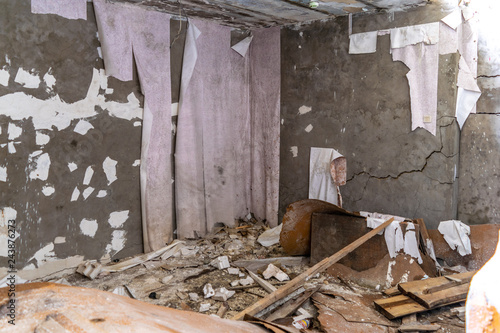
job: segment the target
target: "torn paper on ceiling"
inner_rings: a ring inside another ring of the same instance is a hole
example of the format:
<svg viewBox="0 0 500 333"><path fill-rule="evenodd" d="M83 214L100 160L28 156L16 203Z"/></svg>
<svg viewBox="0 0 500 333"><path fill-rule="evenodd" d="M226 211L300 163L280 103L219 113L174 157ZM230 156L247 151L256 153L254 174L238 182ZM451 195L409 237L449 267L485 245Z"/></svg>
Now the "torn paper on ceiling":
<svg viewBox="0 0 500 333"><path fill-rule="evenodd" d="M370 31L372 32L359 33L350 35L349 54L356 54L375 53L376 51L377 39L378 31Z"/></svg>
<svg viewBox="0 0 500 333"><path fill-rule="evenodd" d="M34 14L55 14L64 17L68 19L80 19L87 20L87 0L31 0L31 12Z"/></svg>
<svg viewBox="0 0 500 333"><path fill-rule="evenodd" d="M414 45L419 43L430 44L434 44L438 43L439 39L439 22L404 27L391 29L391 49L402 48L409 45Z"/></svg>
<svg viewBox="0 0 500 333"><path fill-rule="evenodd" d="M420 43L416 45L409 45L402 48L392 49L392 56L394 61L402 61L410 70L406 75L408 79L410 90L410 101L412 122L411 129L414 130L419 127L424 128L436 136L437 98L438 78L439 50L439 46L435 44L433 45L428 45L424 43Z"/></svg>
<svg viewBox="0 0 500 333"><path fill-rule="evenodd" d="M340 180L345 177L345 157L334 149L328 148L318 148L312 147L310 155L309 193L309 199L316 199L326 201L338 205L340 204L338 186L342 183L336 184L334 179L332 177L331 170L332 164L344 165L344 168L338 168L336 178Z"/></svg>
<svg viewBox="0 0 500 333"><path fill-rule="evenodd" d="M440 222L438 229L451 249L458 251L460 255L464 256L472 253L471 249L471 245L469 237L470 233L470 227L460 221L454 220L449 220Z"/></svg>
<svg viewBox="0 0 500 333"><path fill-rule="evenodd" d="M250 46L253 36L248 36L242 40L231 47L231 48L243 57L245 57L246 54Z"/></svg>

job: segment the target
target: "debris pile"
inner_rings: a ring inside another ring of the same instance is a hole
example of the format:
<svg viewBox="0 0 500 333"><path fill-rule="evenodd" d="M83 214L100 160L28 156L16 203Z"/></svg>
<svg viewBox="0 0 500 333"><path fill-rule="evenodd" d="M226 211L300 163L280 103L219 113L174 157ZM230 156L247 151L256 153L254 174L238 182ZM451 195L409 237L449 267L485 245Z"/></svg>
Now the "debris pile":
<svg viewBox="0 0 500 333"><path fill-rule="evenodd" d="M447 222L440 230L428 230L423 220L413 220L402 217L362 212L350 212L329 203L308 199L291 204L279 227L271 228L251 216L237 222L235 227L219 226L204 238L177 241L155 252L108 264L91 261L82 264L75 274L66 276L64 281L74 286L92 287L158 305L230 319L247 321L277 332L397 332L423 331L462 332L465 326L464 305L470 281L475 272L472 268L485 263L488 258L483 258L491 251L475 244L478 233L474 227L466 228L457 221ZM447 244L460 242L466 246L452 248ZM442 258L451 251L451 259ZM469 248L465 237L470 235ZM441 230L452 230L443 235Z"/></svg>

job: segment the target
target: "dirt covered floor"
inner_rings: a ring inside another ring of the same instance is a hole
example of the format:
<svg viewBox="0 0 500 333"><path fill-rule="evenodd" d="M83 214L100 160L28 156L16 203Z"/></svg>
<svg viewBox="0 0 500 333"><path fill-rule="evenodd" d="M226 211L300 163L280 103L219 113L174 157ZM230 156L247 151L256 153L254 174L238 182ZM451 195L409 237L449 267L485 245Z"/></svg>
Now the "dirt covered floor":
<svg viewBox="0 0 500 333"><path fill-rule="evenodd" d="M230 319L239 312L258 301L268 294L260 285L250 279L247 270L254 271L260 278L270 262L278 267L292 279L309 268L309 257L289 257L278 244L267 247L261 245L257 240L260 234L269 229L264 222L251 219L247 221L240 220L235 228L219 227L202 239L185 240L176 253L165 260L158 257L122 271L113 273L103 272L93 280L76 272L54 281L75 286L91 288L122 294L152 304L189 311L201 312ZM308 331L327 332L397 332L402 323L401 319L387 320L375 308L372 301L385 297L381 291L357 285L344 276L340 277L329 275L325 272L311 277L303 287L307 290L314 288L319 288L317 293L302 304L302 308L313 316ZM436 324L440 327L436 332L465 332L465 322L452 309L461 309L463 302L418 314L411 320L416 320L418 324ZM222 287L235 293L226 300L217 300L213 297L205 298L204 288L208 283L215 291ZM357 320L343 314L334 302L347 302L343 307L348 309L355 303L364 307ZM219 269L212 263L222 256L227 256L231 268ZM266 281L278 288L287 283L273 277ZM291 326L293 314L277 322ZM370 320L374 316L379 319Z"/></svg>

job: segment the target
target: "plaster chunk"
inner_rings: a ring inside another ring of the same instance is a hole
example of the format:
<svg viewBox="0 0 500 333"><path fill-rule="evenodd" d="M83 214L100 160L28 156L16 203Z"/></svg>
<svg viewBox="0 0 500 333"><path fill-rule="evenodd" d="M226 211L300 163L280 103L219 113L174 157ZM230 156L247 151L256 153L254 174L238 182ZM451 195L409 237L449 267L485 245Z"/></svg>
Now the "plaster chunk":
<svg viewBox="0 0 500 333"><path fill-rule="evenodd" d="M215 292L211 284L207 283L203 288L204 298L209 298L215 295Z"/></svg>
<svg viewBox="0 0 500 333"><path fill-rule="evenodd" d="M242 279L239 280L239 284L242 284L240 285L245 286L250 285L254 283L254 281L251 277L247 276L249 277Z"/></svg>
<svg viewBox="0 0 500 333"><path fill-rule="evenodd" d="M273 264L269 264L266 270L262 273L265 279L267 280L271 278L271 277L275 277L277 279L281 282L290 279L286 273L285 273L280 269L274 265Z"/></svg>

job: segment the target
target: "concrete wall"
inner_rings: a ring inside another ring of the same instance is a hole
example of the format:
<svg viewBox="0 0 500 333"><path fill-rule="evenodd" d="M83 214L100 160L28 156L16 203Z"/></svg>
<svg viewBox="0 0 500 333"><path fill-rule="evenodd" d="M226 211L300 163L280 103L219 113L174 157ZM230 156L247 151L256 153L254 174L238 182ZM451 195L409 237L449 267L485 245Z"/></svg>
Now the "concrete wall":
<svg viewBox="0 0 500 333"><path fill-rule="evenodd" d="M281 216L289 203L308 197L309 156L311 147L335 148L347 158L347 184L341 188L345 209L383 212L414 218L423 218L430 227L436 227L441 220L456 218L457 196L456 167L458 163L459 129L455 120L456 80L458 56L454 54L440 56L439 64L437 132L436 136L423 129L410 130L410 105L409 86L405 75L409 69L401 62L393 62L389 52L390 44L388 35L378 37L377 53L372 54L348 55L348 19L347 17L282 28L282 81L281 122L280 212ZM399 13L353 17L353 33L371 31L438 21L446 15L437 7L430 5L410 13ZM311 108L310 112L299 115L299 109L303 106Z"/></svg>
<svg viewBox="0 0 500 333"><path fill-rule="evenodd" d="M500 155L500 40L498 36L500 25L498 18L500 7L499 1L489 0L473 2L479 13L478 64L478 84L481 90L482 94L477 103L477 114L471 114L465 124L462 133L460 151L460 176L459 205L458 210L460 220L469 224L500 223Z"/></svg>
<svg viewBox="0 0 500 333"><path fill-rule="evenodd" d="M99 42L92 4L88 2L88 20L71 20L55 15L31 15L30 0L15 1L0 0L0 112L0 175L2 220L0 224L0 267L7 267L7 219L16 219L16 268L20 270L24 268L31 269L57 264L59 269L73 265L80 260L106 257L119 258L143 252L140 209L139 169L141 131L142 103L137 82L122 82L104 75L102 59L98 55Z"/></svg>

